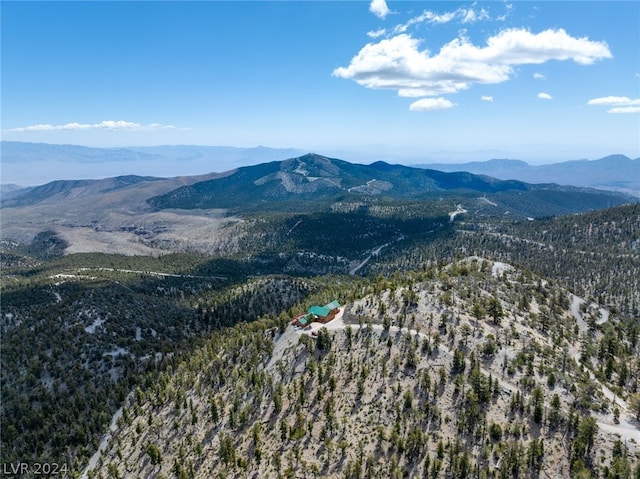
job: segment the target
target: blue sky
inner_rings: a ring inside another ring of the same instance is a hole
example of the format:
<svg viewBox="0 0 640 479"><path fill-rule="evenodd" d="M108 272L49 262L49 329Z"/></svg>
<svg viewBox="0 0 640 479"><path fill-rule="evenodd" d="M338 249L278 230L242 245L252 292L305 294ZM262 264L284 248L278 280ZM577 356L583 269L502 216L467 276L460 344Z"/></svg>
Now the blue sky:
<svg viewBox="0 0 640 479"><path fill-rule="evenodd" d="M640 157L640 2L545 1L433 2L364 1L108 2L2 2L2 139L7 140L103 146L179 144L290 147L327 154L341 151L359 158L440 161L484 160L496 157L518 158L537 163L584 158L595 159L615 152Z"/></svg>

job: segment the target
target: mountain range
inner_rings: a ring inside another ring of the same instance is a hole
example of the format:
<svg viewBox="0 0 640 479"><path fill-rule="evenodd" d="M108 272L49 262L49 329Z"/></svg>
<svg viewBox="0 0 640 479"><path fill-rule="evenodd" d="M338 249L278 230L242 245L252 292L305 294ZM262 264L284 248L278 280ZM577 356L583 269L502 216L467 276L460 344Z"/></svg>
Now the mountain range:
<svg viewBox="0 0 640 479"><path fill-rule="evenodd" d="M111 148L94 148L84 146L2 141L0 145L0 159L2 163L2 183L0 193L4 196L9 189L6 184L31 185L43 184L54 180L102 178L128 175L169 177L198 175L207 173L228 171L238 167L271 162L303 155L305 151L293 148L270 148L261 146L253 148L241 148L221 146L176 145ZM540 165L531 165L523 161L512 159L496 159L463 163L426 163L418 158L395 158L391 161L385 152L365 156L355 153L330 153L326 156L354 159L361 163L380 161L399 163L446 172L467 172L486 175L503 180L517 180L530 183L553 183L620 191L640 197L640 159L631 159L623 155L611 155L597 160L579 160ZM55 171L56 176L51 178L51 171Z"/></svg>
<svg viewBox="0 0 640 479"><path fill-rule="evenodd" d="M366 166L315 154L307 155L243 167L209 175L162 178L131 175L95 180L58 180L43 185L10 191L3 197L1 222L3 239L27 243L44 231L54 231L69 243L69 251L96 251L131 254L157 254L168 251L211 251L217 247L209 238L229 235L231 230L222 226L246 221L248 215L272 213L302 214L352 211L360 215L362 234L371 240L387 229L390 223L381 212L385 209L406 218L393 234L402 236L416 230L417 225L407 226L418 217L454 217L467 212L471 215L518 218L533 218L605 208L635 201L634 197L617 192L551 184L530 184L514 180L502 180L466 172L446 172L378 162Z"/></svg>
<svg viewBox="0 0 640 479"><path fill-rule="evenodd" d="M640 158L632 159L624 155L612 155L596 160L579 160L540 165L531 165L521 160L507 159L495 159L487 161L478 161L463 163L435 163L416 165L416 166L450 172L463 171L491 176L500 179L514 179L531 183L545 183L550 182L566 185L581 186L626 192L640 197Z"/></svg>

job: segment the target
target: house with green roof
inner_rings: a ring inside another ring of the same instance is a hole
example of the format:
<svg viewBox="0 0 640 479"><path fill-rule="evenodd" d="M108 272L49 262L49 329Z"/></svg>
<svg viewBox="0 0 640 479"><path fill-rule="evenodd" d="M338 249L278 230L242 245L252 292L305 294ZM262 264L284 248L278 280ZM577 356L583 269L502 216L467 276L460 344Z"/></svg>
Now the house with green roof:
<svg viewBox="0 0 640 479"><path fill-rule="evenodd" d="M331 310L325 306L311 306L308 310L308 314L314 315L315 316L321 318L327 317L330 313Z"/></svg>
<svg viewBox="0 0 640 479"><path fill-rule="evenodd" d="M309 308L308 313L313 316L315 321L322 323L327 323L335 318L335 317L339 311L340 303L336 300L335 300L321 307L319 306L313 306Z"/></svg>
<svg viewBox="0 0 640 479"><path fill-rule="evenodd" d="M329 321L333 320L339 311L340 303L336 300L335 300L323 306L319 306L315 305L310 307L307 313L298 315L294 319L293 323L301 327L305 327L312 322L328 323Z"/></svg>

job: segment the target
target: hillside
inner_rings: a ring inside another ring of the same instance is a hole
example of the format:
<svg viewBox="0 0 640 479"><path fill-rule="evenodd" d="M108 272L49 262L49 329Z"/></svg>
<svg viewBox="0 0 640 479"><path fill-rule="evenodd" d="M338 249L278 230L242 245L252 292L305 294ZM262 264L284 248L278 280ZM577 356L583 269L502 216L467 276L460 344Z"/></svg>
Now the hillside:
<svg viewBox="0 0 640 479"><path fill-rule="evenodd" d="M212 175L181 177L167 179L131 176L108 178L101 180L87 180L57 181L35 187L23 188L3 200L0 218L3 240L27 244L42 232L53 231L68 244L68 253L87 252L157 255L163 252L182 251L188 248L184 243L191 242L191 249L207 250L202 246L201 239L214 237L222 224L233 222L232 218L220 222L223 215L218 209L204 212L155 212L145 203L148 198L171 191L176 188L216 176Z"/></svg>
<svg viewBox="0 0 640 479"><path fill-rule="evenodd" d="M6 208L32 205L48 201L58 203L67 201L69 199L79 198L117 191L133 186L143 186L146 182L162 181L162 178L131 176L123 176L101 180L58 180L40 186L24 188L12 194L9 198L5 198L1 205Z"/></svg>
<svg viewBox="0 0 640 479"><path fill-rule="evenodd" d="M92 454L112 415L133 387L144 384L144 374L165 370L171 359L187 354L221 328L268 314L276 315L297 304L315 290L317 285L293 278L249 278L250 268L230 261L192 255L169 255L157 258L89 254L37 260L5 248L2 257L2 313L0 320L2 339L2 406L1 411L3 460L16 462L23 460L54 462L64 459L71 471L81 468Z"/></svg>
<svg viewBox="0 0 640 479"><path fill-rule="evenodd" d="M55 461L67 456L70 469L80 471L98 446L112 416L133 390L157 387L159 375L173 371L213 340L221 358L243 358L222 341L226 334L239 335L239 344L248 344L242 329L222 329L268 317L266 328L280 328L300 310L338 298L352 314L380 322L408 300L404 326L415 312L417 321L428 320L431 309L444 302L459 318L489 310L488 296L478 297L480 290L498 294L504 311L523 311L541 293L548 307L530 321L550 330L563 318L562 328L544 341L566 340L590 356L592 373L609 389L625 399L638 392L635 339L637 332L640 257L637 242L640 225L639 204L539 221L508 221L483 214L484 198L464 212L454 211L456 217L431 211L428 202L420 212L413 204L380 203L368 215L354 216L348 204L341 204L339 216L261 216L246 222L245 239L238 244L242 255L169 254L157 257L92 254L61 254L67 246L56 234L42 234L29 247L2 242L2 393L3 455L9 460ZM515 265L516 278L494 285L493 267L485 261L475 263L479 271L453 264L462 254L480 256ZM311 221L344 222L334 237L344 236L345 240L332 248L317 244L317 230ZM420 292L434 291L422 309L414 309L412 292L405 292L400 303L381 293L390 288L408 288L421 281ZM358 221L375 221L366 229L381 236L346 242L366 224ZM397 236L388 244L378 242L402 227L405 233L414 227L412 237ZM600 308L608 312L607 321L599 325ZM598 329L598 334L583 333L584 324ZM511 330L501 327L493 333L496 339ZM620 339L603 343L600 332ZM489 319L483 328L495 327ZM579 313L585 323L574 321Z"/></svg>
<svg viewBox="0 0 640 479"><path fill-rule="evenodd" d="M308 332L268 321L236 327L215 338L153 382L146 390L137 389L113 427L112 437L92 477L128 476L223 477L413 477L589 477L590 473L622 478L640 470L640 396L624 392L636 387L639 376L637 332L619 340L615 317L585 302L548 282L503 263L471 258L437 269L384 279L363 285L326 330L314 322L317 340ZM613 339L617 347L612 357L601 352Z"/></svg>
<svg viewBox="0 0 640 479"><path fill-rule="evenodd" d="M617 311L628 318L638 318L640 314L640 250L640 202L599 211L541 219L534 221L494 221L479 214L468 213L460 216L460 221L455 223L455 234L439 237L417 238L409 244L399 242L381 250L374 263L368 264L361 273L388 275L400 270L413 269L424 260L441 261L451 261L461 254L487 256L503 261L522 265L543 277L553 279L578 294L590 298Z"/></svg>

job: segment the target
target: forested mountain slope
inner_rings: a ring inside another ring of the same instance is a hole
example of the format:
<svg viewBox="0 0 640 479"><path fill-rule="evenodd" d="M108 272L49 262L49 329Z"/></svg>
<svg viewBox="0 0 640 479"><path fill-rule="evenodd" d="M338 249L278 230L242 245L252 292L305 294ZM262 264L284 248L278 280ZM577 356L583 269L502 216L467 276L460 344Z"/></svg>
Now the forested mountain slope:
<svg viewBox="0 0 640 479"><path fill-rule="evenodd" d="M424 461L429 453L429 470L477 467L476 471L509 476L502 464L536 439L544 438L544 471L552 477L573 477L586 468L592 475L634 470L632 440L618 442L606 433L638 430L633 418L638 382L638 324L640 205L634 204L594 212L528 221L508 217L495 194L420 202L392 200L334 202L329 211L255 213L226 228L236 242L232 253L205 254L183 253L153 257L66 253L67 243L53 231L37 236L30 246L2 242L2 351L2 457L8 461L64 461L75 474L84 469L116 410L140 388L139 410L148 413L150 395L171 383L174 395L195 395L185 372L194 357L217 357L215 370L203 359L196 368L240 385L255 368L263 388L253 398L240 386L237 400L229 383L198 383L194 391L215 395L230 404L255 404L263 425L294 429L299 414L294 401L300 381L310 382L307 370L275 372L269 355L280 350L285 364L327 364L330 352L316 352L312 342L286 353L291 335L280 336L289 319L310 306L337 299L347 306L346 322L352 321L353 363L344 354L349 329L336 328L331 350L339 370L334 391L353 401L337 416L349 426L364 421L363 437L372 437L372 425L384 424L384 437L390 439L397 413L375 411L357 399L358 367L366 363L375 374L364 373L362 397L388 384L400 385L399 397L384 389L379 399L383 411L403 401L405 391L413 390L412 419L402 417L401 445L391 451L386 438L379 447L363 446L363 464L347 454L360 444L342 429L320 438L324 401L307 402L309 397L329 398L328 377L311 385L301 409L309 408L314 419L304 416L305 440L320 441L329 459L315 455L301 456L280 470L302 477L313 473L316 462L320 476L345 475L353 468L365 468L369 454L381 478L393 473L382 464L397 464L397 471L422 474L427 466L405 456L411 424ZM490 443L474 425L458 448L430 437L439 428L453 438L467 405L466 394L478 381L470 376L476 362L482 373L524 396L516 414L502 391L479 409L500 426L503 438ZM194 471L239 475L247 468L254 474L275 475L275 454L283 460L297 443L280 438L268 443L257 465L247 442L233 443L235 459L220 470L214 438L208 444L207 454L180 458L174 472L161 471L169 478L193 462ZM437 384L444 368L443 404L431 386L429 396L420 396L417 373L388 374L381 382L383 361L406 363L407 343L416 345L416 369L431 368L431 382ZM110 473L130 478L129 468L142 467L141 478L151 473L148 451L136 452L133 436L122 428L121 444L127 444L128 464L112 451L103 466L113 462ZM200 436L168 413L165 395L154 401L153 417L170 417L176 430L167 434L165 423L154 430L157 436L143 436L154 444ZM546 415L554 403L565 419L558 431L550 431L549 422L531 423L531 396L537 384L542 389ZM586 448L558 442L558 435L578 441L582 422L594 416L599 438ZM190 419L203 428L212 428L196 395ZM279 377L284 377L281 411L276 414L269 407ZM504 432L520 418L528 433ZM516 466L521 478L532 474L532 464ZM222 422L224 430L245 438L246 428L235 429ZM263 329L272 331L256 347L250 346ZM439 416L424 416L427 406L440 408ZM162 469L170 458L179 447L163 454ZM456 373L462 355L466 361L464 371ZM391 323L405 329L383 331ZM374 336L363 334L371 321ZM491 316L502 310L501 324ZM247 409L247 428L254 418Z"/></svg>
<svg viewBox="0 0 640 479"><path fill-rule="evenodd" d="M454 236L427 238L408 245L399 242L381 250L378 260L367 267L368 272L388 274L399 269L410 269L433 258L450 261L460 254L488 257L522 265L545 278L553 278L581 296L590 297L629 318L640 318L640 206L640 202L609 209L530 221L490 221L475 217L471 212L467 215L461 215Z"/></svg>
<svg viewBox="0 0 640 479"><path fill-rule="evenodd" d="M201 256L169 255L161 258L129 257L102 255L72 255L43 262L4 252L3 257L12 261L3 264L1 333L2 337L2 456L5 461L64 462L72 471L82 468L95 449L113 414L133 387L140 384L146 372L154 375L165 368L168 360L188 353L220 328L268 314L276 315L294 305L310 294L316 286L294 278L251 279L243 268L227 261L216 261Z"/></svg>
<svg viewBox="0 0 640 479"><path fill-rule="evenodd" d="M145 389L137 389L125 408L108 447L91 476L97 477L357 477L626 477L640 473L640 395L636 393L640 373L638 324L624 323L613 314L605 315L592 303L576 310L572 294L534 275L502 263L472 257L446 266L355 284L344 290L344 311L324 329L314 322L316 337L280 321L266 320L230 329L213 338L187 358L176 362Z"/></svg>

